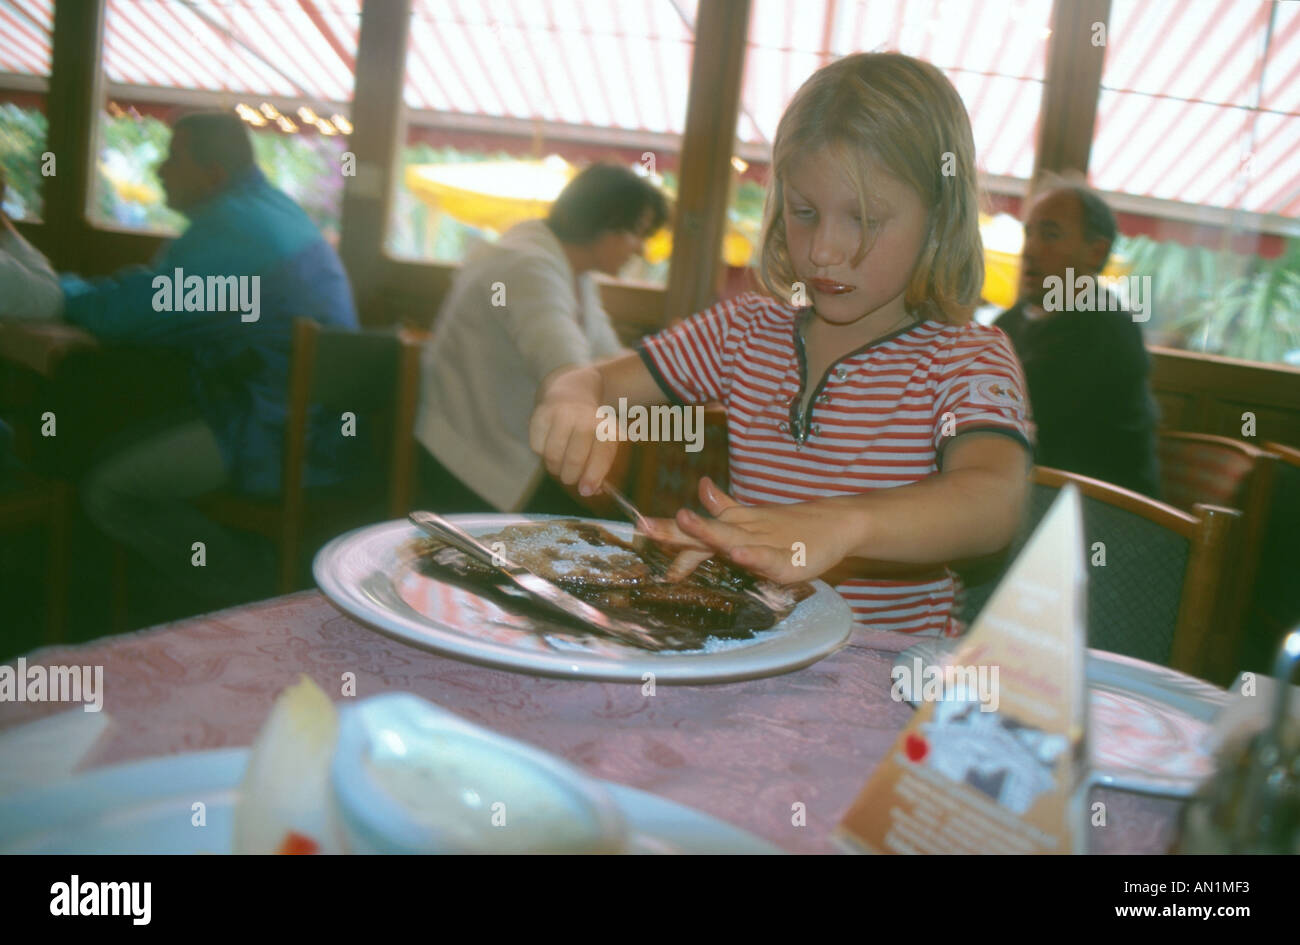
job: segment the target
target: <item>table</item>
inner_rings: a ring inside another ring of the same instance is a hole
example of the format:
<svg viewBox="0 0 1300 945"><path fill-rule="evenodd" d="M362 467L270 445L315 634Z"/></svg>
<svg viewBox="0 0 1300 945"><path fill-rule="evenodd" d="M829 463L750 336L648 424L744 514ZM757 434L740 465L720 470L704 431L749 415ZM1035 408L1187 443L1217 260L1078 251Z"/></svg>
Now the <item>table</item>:
<svg viewBox="0 0 1300 945"><path fill-rule="evenodd" d="M53 376L58 364L66 354L72 351L95 347L99 344L94 336L75 326L59 322L47 322L39 323L0 321L0 359L24 366L45 377Z"/></svg>
<svg viewBox="0 0 1300 945"><path fill-rule="evenodd" d="M858 630L847 646L814 665L787 675L732 684L691 687L659 686L654 696L642 696L640 685L532 677L460 662L399 643L344 616L316 591L307 591L73 647L46 647L28 655L28 664L104 665L104 708L113 722L83 763L83 770L153 756L251 744L279 692L305 672L338 702L343 672L355 672L357 698L398 690L414 692L473 721L561 756L595 776L651 792L726 820L793 852L832 852L830 832L913 712L907 705L891 700L889 672L896 651L913 641L896 634ZM1181 802L1098 789L1091 800L1105 802L1107 826L1093 828L1095 852L1163 852L1169 845ZM64 710L67 704L0 702L0 730ZM806 805L806 826L793 824L792 804Z"/></svg>

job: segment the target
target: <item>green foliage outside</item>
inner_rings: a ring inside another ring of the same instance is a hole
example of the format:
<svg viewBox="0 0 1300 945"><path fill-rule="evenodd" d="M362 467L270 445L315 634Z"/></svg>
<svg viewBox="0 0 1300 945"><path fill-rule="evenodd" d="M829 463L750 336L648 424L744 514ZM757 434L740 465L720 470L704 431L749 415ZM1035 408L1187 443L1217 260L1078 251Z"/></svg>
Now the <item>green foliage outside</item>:
<svg viewBox="0 0 1300 945"><path fill-rule="evenodd" d="M283 190L298 203L331 242L337 242L340 230L343 185L342 156L347 149L347 140L343 135L299 134L287 135L271 130L254 130L252 135L256 161L271 182Z"/></svg>
<svg viewBox="0 0 1300 945"><path fill-rule="evenodd" d="M155 170L167 156L171 134L169 126L156 118L144 116L137 118L129 114L114 118L101 112L100 136L101 140L92 199L92 216L96 221L114 226L176 234L185 228L185 217L166 207L164 190Z"/></svg>
<svg viewBox="0 0 1300 945"><path fill-rule="evenodd" d="M1151 276L1152 315L1145 328L1150 341L1174 347L1261 362L1300 364L1300 240L1288 239L1284 253L1274 260L1200 247L1186 247L1173 242L1158 243L1147 237L1120 237L1114 250L1128 260L1132 275Z"/></svg>
<svg viewBox="0 0 1300 945"><path fill-rule="evenodd" d="M41 156L46 148L48 122L46 118L38 109L26 109L10 103L0 103L0 166L3 170L7 183L4 211L15 219L40 219L43 207L41 192Z"/></svg>
<svg viewBox="0 0 1300 945"><path fill-rule="evenodd" d="M741 181L737 188L732 202L728 208L728 219L744 233L757 248L762 225L763 214L767 190L760 184L753 181Z"/></svg>
<svg viewBox="0 0 1300 945"><path fill-rule="evenodd" d="M473 163L514 160L512 156L504 152L462 151L452 147L437 148L421 142L402 149L387 237L387 250L400 258L454 262L462 260L470 247L475 241L495 239L495 234L463 223L444 214L439 214L406 187L406 171L411 165Z"/></svg>
<svg viewBox="0 0 1300 945"><path fill-rule="evenodd" d="M152 117L125 115L117 117L101 114L102 142L94 201L97 220L114 225L176 233L185 227L184 217L165 206L165 194L155 171L168 152L171 130L165 123ZM298 202L329 239L338 240L342 191L341 157L347 146L343 136L286 135L276 131L250 129L256 162L270 181Z"/></svg>

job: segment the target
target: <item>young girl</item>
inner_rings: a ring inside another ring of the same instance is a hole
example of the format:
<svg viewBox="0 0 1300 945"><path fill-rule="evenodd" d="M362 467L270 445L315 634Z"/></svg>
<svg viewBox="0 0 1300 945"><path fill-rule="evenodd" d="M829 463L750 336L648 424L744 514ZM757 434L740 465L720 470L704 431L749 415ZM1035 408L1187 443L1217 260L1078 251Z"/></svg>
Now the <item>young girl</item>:
<svg viewBox="0 0 1300 945"><path fill-rule="evenodd" d="M900 54L856 54L820 69L797 92L777 128L759 274L767 294L731 298L642 342L636 353L589 367L555 371L546 378L530 427L530 442L552 473L587 496L598 490L618 447L596 437L596 410L601 404L722 402L727 408L732 496L702 478L699 495L711 518L684 511L656 525L656 538L683 546L673 570L682 578L705 557L716 554L781 583L824 577L847 599L862 626L913 633L956 635L964 629L954 616L956 581L946 563L996 552L1009 543L1017 527L1026 485L1031 429L1021 370L1005 334L968 322L983 277L972 132L958 93L936 67Z"/></svg>

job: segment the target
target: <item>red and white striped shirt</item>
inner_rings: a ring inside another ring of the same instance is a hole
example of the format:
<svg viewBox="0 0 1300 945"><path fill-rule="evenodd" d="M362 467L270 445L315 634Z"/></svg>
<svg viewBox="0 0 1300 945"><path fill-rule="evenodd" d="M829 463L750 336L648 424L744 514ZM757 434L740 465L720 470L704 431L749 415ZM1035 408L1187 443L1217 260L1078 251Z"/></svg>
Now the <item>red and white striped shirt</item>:
<svg viewBox="0 0 1300 945"><path fill-rule="evenodd" d="M804 359L797 329L801 320L812 316L765 296L746 294L728 300L642 341L637 350L662 389L673 401L687 403L721 402L727 408L730 486L735 499L746 504L791 503L910 484L938 472L944 447L963 432L988 431L1006 434L1028 447L1033 432L1021 368L1008 338L1001 330L973 323L957 327L928 319L872 342L833 363L822 378L807 379L818 386L805 417L801 417ZM856 621L869 627L926 635L957 635L964 629L953 613L959 583L951 570L942 567L926 580L849 579L835 588L852 606Z"/></svg>

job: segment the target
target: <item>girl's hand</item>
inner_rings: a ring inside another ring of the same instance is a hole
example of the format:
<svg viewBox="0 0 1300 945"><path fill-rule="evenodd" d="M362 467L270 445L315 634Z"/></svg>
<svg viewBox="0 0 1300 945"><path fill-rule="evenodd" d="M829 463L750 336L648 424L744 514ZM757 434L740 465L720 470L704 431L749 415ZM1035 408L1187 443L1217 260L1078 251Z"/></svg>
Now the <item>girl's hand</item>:
<svg viewBox="0 0 1300 945"><path fill-rule="evenodd" d="M713 518L704 518L686 509L680 510L674 520L654 520L655 530L650 537L666 545L682 547L667 576L671 580L683 580L704 560L720 553L739 566L772 581L783 584L813 580L841 562L855 545L855 535L844 509L817 502L744 506L718 488L707 476L699 482L700 499Z"/></svg>
<svg viewBox="0 0 1300 945"><path fill-rule="evenodd" d="M597 492L616 459L618 442L597 439L599 392L601 385L599 374L589 367L563 372L542 385L539 403L530 419L529 440L531 449L543 458L548 472L569 487L577 483L580 496L591 496Z"/></svg>

